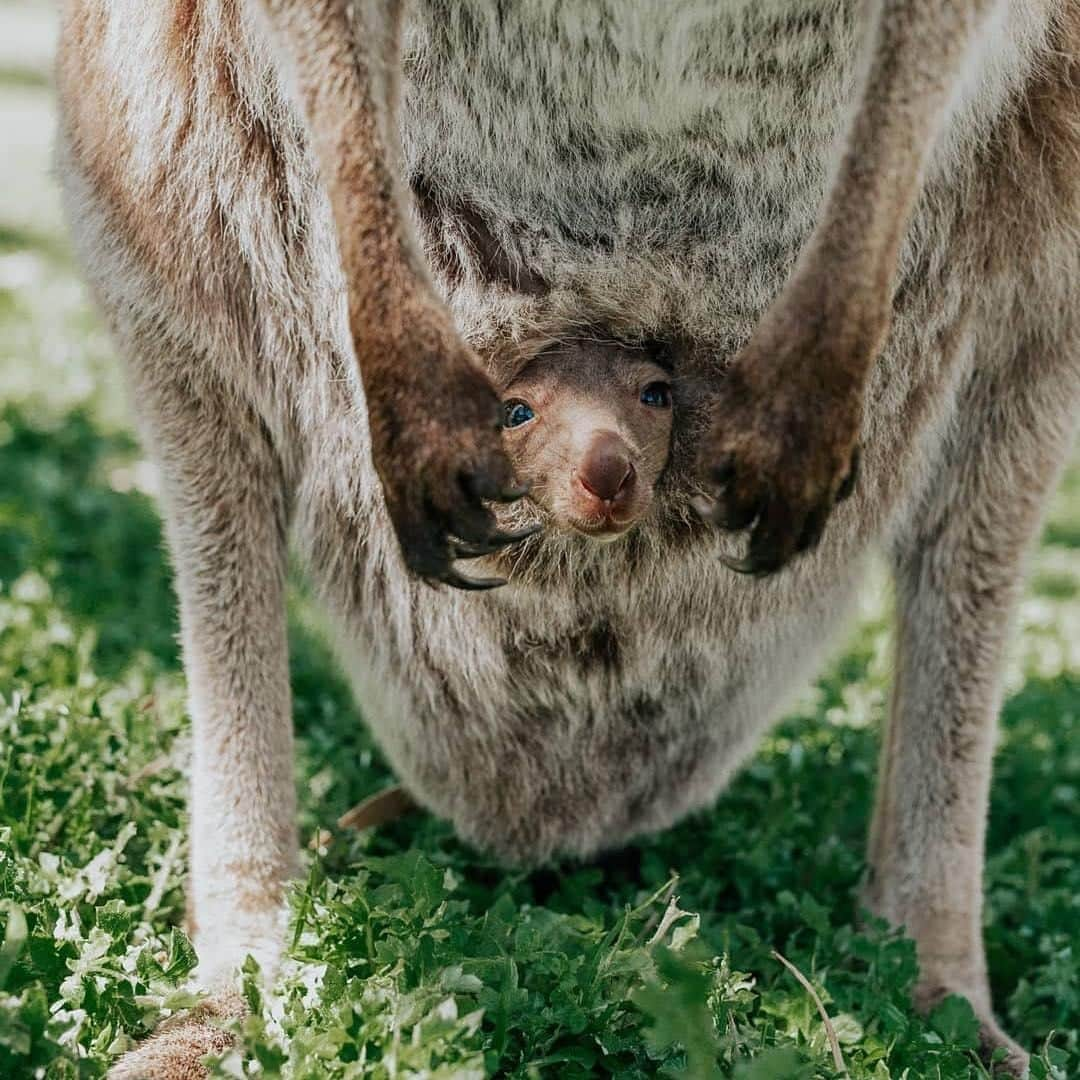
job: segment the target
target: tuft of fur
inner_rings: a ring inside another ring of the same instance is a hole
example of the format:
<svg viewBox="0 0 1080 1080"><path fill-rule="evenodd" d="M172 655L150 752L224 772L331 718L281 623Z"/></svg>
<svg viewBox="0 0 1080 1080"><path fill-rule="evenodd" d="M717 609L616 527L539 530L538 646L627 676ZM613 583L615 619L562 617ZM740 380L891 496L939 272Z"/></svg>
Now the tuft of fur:
<svg viewBox="0 0 1080 1080"><path fill-rule="evenodd" d="M240 994L222 994L168 1020L147 1040L135 1050L127 1054L109 1073L110 1080L200 1080L209 1074L201 1060L208 1055L222 1055L234 1045L235 1039L225 1026L228 1022L241 1019L246 1014L246 1004Z"/></svg>

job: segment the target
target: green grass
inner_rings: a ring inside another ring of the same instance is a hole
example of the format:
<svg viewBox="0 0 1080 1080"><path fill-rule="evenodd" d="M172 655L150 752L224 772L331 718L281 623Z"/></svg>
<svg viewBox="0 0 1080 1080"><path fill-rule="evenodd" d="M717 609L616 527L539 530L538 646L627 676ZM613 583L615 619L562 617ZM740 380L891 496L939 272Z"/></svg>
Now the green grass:
<svg viewBox="0 0 1080 1080"><path fill-rule="evenodd" d="M889 667L888 599L869 588L862 622L848 649L711 811L603 861L508 874L456 841L446 826L419 816L372 834L340 836L308 855L307 877L295 890L289 965L275 988L246 979L252 1010L237 1052L216 1068L235 1077L243 1058L267 1075L302 1077L827 1077L835 1075L823 1025L809 996L772 954L777 949L811 979L833 1020L852 1077L979 1077L970 1009L955 998L926 1021L912 1015L909 994L916 972L911 943L859 917L856 900ZM187 733L173 599L148 470L127 427L116 365L71 268L48 173L51 103L42 66L50 19L44 6L0 6L0 125L7 150L0 192L0 1077L101 1077L114 1055L192 998L183 981L195 958L182 931ZM987 936L996 1003L1010 1032L1039 1052L1035 1077L1080 1074L1080 471L1073 469L1053 506L1012 651L989 838ZM355 801L390 781L298 590L290 600L302 832L306 843ZM12 28L32 43L24 51L11 44Z"/></svg>

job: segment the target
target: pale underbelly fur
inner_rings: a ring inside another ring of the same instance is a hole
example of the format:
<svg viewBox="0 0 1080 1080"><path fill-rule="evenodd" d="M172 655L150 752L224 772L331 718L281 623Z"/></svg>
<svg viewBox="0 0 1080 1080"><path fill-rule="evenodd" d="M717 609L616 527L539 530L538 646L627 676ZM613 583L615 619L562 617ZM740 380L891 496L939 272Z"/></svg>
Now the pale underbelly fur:
<svg viewBox="0 0 1080 1080"><path fill-rule="evenodd" d="M820 551L768 583L737 579L716 561L719 539L649 522L630 540L598 549L585 540L554 540L551 557L495 594L476 596L426 588L404 578L368 460L364 427L341 380L349 350L324 198L312 187L306 150L283 134L284 156L307 227L312 277L297 282L248 244L255 287L301 298L293 305L260 304L261 341L299 342L310 354L285 362L284 378L260 379L256 356L247 375L228 375L249 393L278 439L295 443L295 532L338 627L338 650L356 682L363 712L408 789L473 839L515 859L596 851L709 802L818 662L840 625L873 543L882 540L930 466L952 388L970 360L970 341L960 332L945 355L935 342L968 311L961 277L944 275L931 296L914 287L871 388L861 491L832 520ZM850 89L858 26L847 0L718 3L713 0L592 0L582 3L415 0L405 41L404 160L406 171L442 208L426 226L453 248L456 271L438 280L467 336L502 359L536 336L644 337L679 342L688 381L715 376L775 293L814 220ZM547 282L544 290L523 293L486 278L455 231L455 210L463 204L479 215L519 266ZM1005 60L957 101L953 127L975 135L992 121L1031 44L1001 24ZM951 213L946 201L923 211L917 231L923 245L943 247ZM936 172L964 169L971 148L955 133L944 139ZM929 389L939 406L912 418L909 403ZM906 255L906 274L927 260L916 244ZM232 226L242 235L251 223L238 211ZM247 42L253 67L263 45Z"/></svg>

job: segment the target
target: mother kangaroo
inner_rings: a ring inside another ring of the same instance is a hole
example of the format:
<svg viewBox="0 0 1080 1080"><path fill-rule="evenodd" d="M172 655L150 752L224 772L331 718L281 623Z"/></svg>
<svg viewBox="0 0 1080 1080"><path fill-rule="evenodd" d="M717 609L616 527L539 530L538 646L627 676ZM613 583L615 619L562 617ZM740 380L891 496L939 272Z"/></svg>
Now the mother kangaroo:
<svg viewBox="0 0 1080 1080"><path fill-rule="evenodd" d="M1028 546L1069 445L1080 399L1080 0L250 0L66 0L59 61L61 174L79 253L126 364L145 443L160 469L193 719L191 919L206 984L220 987L248 952L271 966L281 950L283 890L298 860L283 589L288 544L300 551L337 628L337 647L384 751L413 797L510 861L596 852L710 803L815 666L844 619L872 548L888 552L897 591L897 671L869 847L868 906L915 937L923 1009L953 991L973 1002L987 1051L1002 1045L1017 1076L1027 1060L993 1020L980 927L982 856L1002 652ZM588 370L593 406L625 390L588 445L608 447L602 465L559 451L526 497L517 483L557 421L518 388ZM633 410L668 407L655 368L670 375L669 445L633 518L597 538L563 512L568 484L607 521L634 463ZM223 1037L202 1014L128 1055L116 1076L188 1077ZM540 425L516 445L500 422Z"/></svg>

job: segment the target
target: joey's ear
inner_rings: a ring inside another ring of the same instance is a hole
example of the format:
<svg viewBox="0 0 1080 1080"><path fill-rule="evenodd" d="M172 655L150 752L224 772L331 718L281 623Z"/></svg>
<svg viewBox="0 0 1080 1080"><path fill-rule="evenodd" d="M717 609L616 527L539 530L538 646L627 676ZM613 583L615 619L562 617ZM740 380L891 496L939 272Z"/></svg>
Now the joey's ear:
<svg viewBox="0 0 1080 1080"><path fill-rule="evenodd" d="M481 345L476 349L483 359L485 368L495 385L500 397L505 397L508 387L523 376L529 367L543 354L555 344L550 338L539 337L531 341L511 344L500 343L501 347L486 349Z"/></svg>
<svg viewBox="0 0 1080 1080"><path fill-rule="evenodd" d="M678 361L680 348L677 342L661 339L649 339L643 343L645 351L650 361L661 368L674 378L678 372L679 366Z"/></svg>

